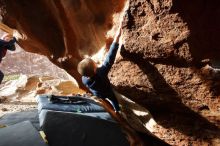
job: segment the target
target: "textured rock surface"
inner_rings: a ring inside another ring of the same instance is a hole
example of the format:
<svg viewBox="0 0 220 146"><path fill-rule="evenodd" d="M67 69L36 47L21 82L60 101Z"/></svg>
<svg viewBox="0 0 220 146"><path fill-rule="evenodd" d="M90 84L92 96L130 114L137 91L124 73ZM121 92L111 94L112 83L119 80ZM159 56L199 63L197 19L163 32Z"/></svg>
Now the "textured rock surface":
<svg viewBox="0 0 220 146"><path fill-rule="evenodd" d="M168 0L164 1L150 0L135 0L130 2L130 7L125 21L126 27L123 34L125 41L124 48L121 49L121 57L118 59L109 75L113 84L117 90L150 110L161 127L159 125L155 134L169 143L173 145L220 145L220 134L219 130L220 124L219 86L220 76L219 70L214 70L209 66L204 63L207 58L214 62L219 62L219 57L220 45L218 39L220 24L220 18L217 16L220 12L219 1L190 1L180 0L176 1Z"/></svg>
<svg viewBox="0 0 220 146"><path fill-rule="evenodd" d="M220 9L219 0L214 0L210 1L206 0L130 0L130 7L124 21L123 35L125 41L124 48L121 49L121 57L118 58L109 75L112 83L118 91L150 110L160 126L155 130L155 134L167 142L173 145L220 145L220 107L219 103L220 75L219 71L214 69L208 65L207 59L210 59L215 66L219 66L220 49L220 42L218 38L220 27ZM29 2L28 0L20 0L16 2L11 0L2 0L5 5L4 9L6 12L3 19L9 26L14 27L26 33L29 38L27 42L19 42L25 49L32 52L37 52L46 55L55 63L65 69L77 79L79 79L75 69L77 62L82 58L84 54L92 54L105 43L104 33L111 28L112 24L111 16L115 11L119 11L122 7L124 1L105 0L101 1L96 0L86 1L87 0L45 1L41 0ZM119 4L118 8L112 8Z"/></svg>

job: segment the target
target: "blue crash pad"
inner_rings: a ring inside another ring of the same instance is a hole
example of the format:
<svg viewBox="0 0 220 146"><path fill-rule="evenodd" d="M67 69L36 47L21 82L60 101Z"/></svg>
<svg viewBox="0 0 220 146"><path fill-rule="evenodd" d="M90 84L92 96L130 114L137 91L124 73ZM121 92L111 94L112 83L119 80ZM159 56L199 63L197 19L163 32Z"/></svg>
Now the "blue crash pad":
<svg viewBox="0 0 220 146"><path fill-rule="evenodd" d="M75 104L57 103L53 103L48 100L48 96L51 96L49 95L39 95L41 96L37 96L38 107L38 111L40 111L44 109L50 110L72 112L88 113L101 112L106 112L103 107L102 107L93 101L86 98L78 97L79 98L87 102L80 104ZM76 97L77 99L77 96Z"/></svg>
<svg viewBox="0 0 220 146"><path fill-rule="evenodd" d="M53 103L48 100L48 96L51 96L49 95L39 95L41 96L37 96L38 108L38 112L39 116L40 128L44 124L46 116L49 111L68 113L76 114L80 115L84 115L101 119L109 121L114 122L114 121L109 114L109 113L106 112L103 107L102 107L93 101L86 98L86 99L79 97L81 99L87 101L80 104L75 104L57 103Z"/></svg>

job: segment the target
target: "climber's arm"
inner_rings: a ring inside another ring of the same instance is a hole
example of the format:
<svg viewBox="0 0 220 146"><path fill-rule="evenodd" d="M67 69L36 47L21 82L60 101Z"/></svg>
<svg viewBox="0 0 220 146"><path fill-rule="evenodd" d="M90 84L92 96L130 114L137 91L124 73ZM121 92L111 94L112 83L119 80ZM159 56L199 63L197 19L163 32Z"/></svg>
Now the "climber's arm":
<svg viewBox="0 0 220 146"><path fill-rule="evenodd" d="M103 66L102 64L103 71L105 74L109 74L108 73L110 70L115 60L116 55L118 50L119 44L119 39L121 35L121 26L120 26L114 38L113 43L112 43L110 48L108 52L104 61Z"/></svg>

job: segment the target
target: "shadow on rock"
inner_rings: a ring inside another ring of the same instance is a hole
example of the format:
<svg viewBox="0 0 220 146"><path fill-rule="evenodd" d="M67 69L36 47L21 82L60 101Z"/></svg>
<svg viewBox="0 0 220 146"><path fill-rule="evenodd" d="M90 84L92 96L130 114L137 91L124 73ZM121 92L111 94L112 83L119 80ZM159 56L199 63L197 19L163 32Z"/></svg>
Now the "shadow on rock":
<svg viewBox="0 0 220 146"><path fill-rule="evenodd" d="M131 54L127 52L122 47L121 51L121 55L125 58L139 66L139 67L147 76L155 91L155 93L147 93L136 88L126 87L118 87L119 90L126 96L131 98L131 95L129 95L124 91L129 91L129 93L133 93L133 92L137 95L141 95L143 100L139 100L131 99L139 104L147 108L152 114L158 124L166 128L173 128L185 135L191 136L195 138L200 139L207 141L208 137L215 138L220 138L220 130L217 126L210 122L199 114L192 110L181 102L181 97L166 81L155 66L151 64L148 60L143 59L139 56L135 54Z"/></svg>

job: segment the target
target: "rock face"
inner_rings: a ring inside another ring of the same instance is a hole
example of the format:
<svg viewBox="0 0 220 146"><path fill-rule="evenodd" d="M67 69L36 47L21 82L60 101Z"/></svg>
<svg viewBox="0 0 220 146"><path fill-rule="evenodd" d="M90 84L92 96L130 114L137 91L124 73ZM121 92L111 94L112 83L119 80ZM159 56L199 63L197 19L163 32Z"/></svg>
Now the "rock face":
<svg viewBox="0 0 220 146"><path fill-rule="evenodd" d="M13 28L25 33L29 38L25 41L19 41L19 44L27 51L38 53L48 56L50 60L59 66L65 69L79 80L80 79L79 75L76 71L76 66L81 59L86 55L91 55L99 50L105 43L105 34L113 25L112 14L122 10L124 4L124 0L104 0L100 1L94 0L86 1L88 0L67 0L63 1L61 0L55 1L51 0L47 1L43 0L36 0L31 2L26 0L1 0L1 12L3 15L3 22Z"/></svg>
<svg viewBox="0 0 220 146"><path fill-rule="evenodd" d="M207 59L211 60L211 63L219 62L219 52L220 44L218 40L220 25L220 18L216 15L220 13L219 1L215 1L209 2L205 0L200 1L170 0L166 1L148 0L138 0L134 1L130 1L130 6L125 21L126 28L124 28L123 34L125 42L124 46L121 50L121 56L115 64L109 76L116 89L126 96L147 108L151 111L156 120L163 128L158 128L159 133L155 133L172 145L204 145L208 144L213 145L219 145L219 128L220 124L219 121L220 107L219 103L220 75L218 69L214 69L208 65Z"/></svg>
<svg viewBox="0 0 220 146"><path fill-rule="evenodd" d="M155 134L172 145L220 145L220 101L219 96L220 92L220 73L218 69L214 69L213 66L219 66L220 49L220 42L218 39L220 27L220 8L219 1L197 0L192 1L182 0L130 0L130 5L124 20L123 36L125 42L118 58L109 75L110 80L117 90L131 99L150 110L160 126L155 130ZM81 58L86 54L92 54L98 50L105 42L104 33L112 27L112 14L121 10L125 1L107 0L100 1L96 0L87 1L85 0L47 1L41 0L30 2L26 0L20 0L16 2L13 0L2 0L3 4L4 22L10 26L18 29L28 34L29 40L19 43L28 51L40 53L48 56L53 62L66 70L79 80L79 76L76 72L76 65Z"/></svg>

